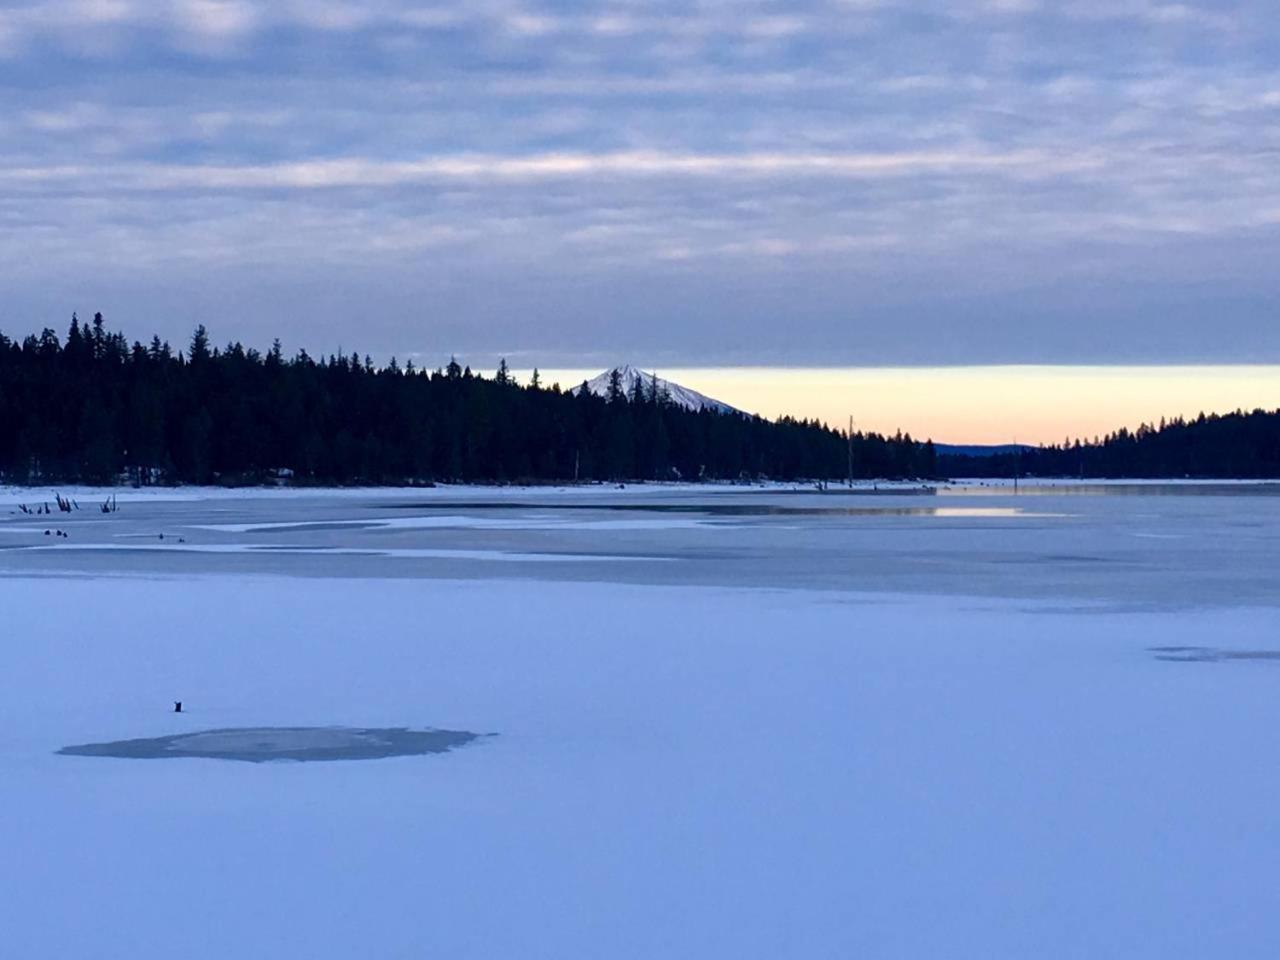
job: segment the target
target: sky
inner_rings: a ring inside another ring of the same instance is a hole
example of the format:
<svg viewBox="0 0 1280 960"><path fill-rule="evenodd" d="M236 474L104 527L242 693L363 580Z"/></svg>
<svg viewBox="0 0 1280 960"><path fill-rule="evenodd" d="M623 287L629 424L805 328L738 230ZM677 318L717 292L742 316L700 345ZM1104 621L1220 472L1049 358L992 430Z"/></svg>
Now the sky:
<svg viewBox="0 0 1280 960"><path fill-rule="evenodd" d="M1067 439L1103 437L1122 426L1132 429L1179 416L1191 419L1202 413L1280 409L1280 365L1177 366L1073 365L866 368L830 367L784 368L734 367L658 370L658 377L691 387L746 412L771 418L788 415L816 418L833 427L845 428L853 416L855 430L891 434L900 429L916 438L963 444L1060 443ZM596 370L539 370L541 381L570 389L595 374ZM533 371L518 371L519 382L527 383Z"/></svg>
<svg viewBox="0 0 1280 960"><path fill-rule="evenodd" d="M99 310L131 337L186 340L195 323L207 323L215 340L414 357L433 366L454 353L485 369L506 355L515 367L600 368L623 362L659 369L1215 365L1280 363L1280 19L1264 0L799 0L407 3L402 0L0 0L0 330L21 333Z"/></svg>

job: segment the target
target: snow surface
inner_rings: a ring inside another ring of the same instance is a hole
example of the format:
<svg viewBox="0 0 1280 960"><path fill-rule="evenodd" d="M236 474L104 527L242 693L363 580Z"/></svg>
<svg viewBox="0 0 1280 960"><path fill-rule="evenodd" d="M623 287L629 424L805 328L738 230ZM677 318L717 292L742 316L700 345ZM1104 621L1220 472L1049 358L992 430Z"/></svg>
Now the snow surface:
<svg viewBox="0 0 1280 960"><path fill-rule="evenodd" d="M0 819L8 826L0 869L0 938L5 956L94 958L467 957L1265 958L1280 946L1274 865L1279 858L1280 623L1274 577L1280 544L1280 498L1267 495L1036 495L1034 509L1061 516L941 516L918 513L734 513L735 525L594 530L579 520L723 517L714 509L817 509L850 501L793 494L448 495L437 499L450 517L559 516L556 529L372 527L342 521L431 515L434 491L260 497L256 491L210 500L132 502L118 514L53 517L79 543L129 542L158 528L230 546L327 546L343 555L31 549L22 537L0 540ZM261 727L407 728L496 733L443 755L335 763L249 763L193 758L150 761L56 755L66 745ZM583 559L548 565L364 555L371 543L408 549L506 549L532 555L563 551ZM902 496L885 505L918 508L923 498ZM323 529L295 529L305 515Z"/></svg>
<svg viewBox="0 0 1280 960"><path fill-rule="evenodd" d="M711 398L697 391L657 376L652 372L646 372L630 365L625 365L607 370L586 382L587 391L597 396L608 397L612 372L617 369L622 393L629 398L633 396L638 381L646 397L652 393L655 377L660 392L665 391L672 404L693 411L710 410L718 412L742 414L743 412L722 401ZM582 384L578 384L568 391L576 396L582 389Z"/></svg>

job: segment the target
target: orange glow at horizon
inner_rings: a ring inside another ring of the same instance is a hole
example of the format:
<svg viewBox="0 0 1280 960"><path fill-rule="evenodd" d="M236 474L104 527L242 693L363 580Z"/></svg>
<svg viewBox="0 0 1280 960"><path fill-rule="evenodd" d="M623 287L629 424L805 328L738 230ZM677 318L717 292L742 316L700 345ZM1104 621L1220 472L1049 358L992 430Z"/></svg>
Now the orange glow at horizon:
<svg viewBox="0 0 1280 960"><path fill-rule="evenodd" d="M658 375L743 409L771 419L784 414L819 419L841 429L853 415L856 430L892 433L900 429L918 439L960 444L1057 443L1068 437L1085 439L1164 418L1256 408L1280 409L1280 366L1244 365L1236 366L1006 366L923 368L659 368ZM599 370L541 370L542 382L569 388L599 374ZM519 378L527 383L528 371Z"/></svg>

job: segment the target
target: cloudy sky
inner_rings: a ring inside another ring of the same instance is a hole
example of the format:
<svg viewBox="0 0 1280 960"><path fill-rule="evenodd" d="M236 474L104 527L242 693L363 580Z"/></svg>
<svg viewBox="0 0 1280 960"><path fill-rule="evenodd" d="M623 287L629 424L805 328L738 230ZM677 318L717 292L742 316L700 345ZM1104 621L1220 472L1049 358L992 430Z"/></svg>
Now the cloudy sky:
<svg viewBox="0 0 1280 960"><path fill-rule="evenodd" d="M1266 0L763 0L408 3L401 0L0 0L0 329L20 333L97 309L135 338L157 331L182 343L195 322L207 322L216 338L429 358L458 353L484 365L503 353L516 365L585 368L625 360L652 366L1278 362L1280 344L1280 19Z"/></svg>

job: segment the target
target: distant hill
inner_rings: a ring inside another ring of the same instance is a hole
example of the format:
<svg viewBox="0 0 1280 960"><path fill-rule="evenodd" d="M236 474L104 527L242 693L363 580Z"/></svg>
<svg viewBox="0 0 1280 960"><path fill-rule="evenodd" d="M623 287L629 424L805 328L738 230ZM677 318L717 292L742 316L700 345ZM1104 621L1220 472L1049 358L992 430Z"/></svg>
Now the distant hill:
<svg viewBox="0 0 1280 960"><path fill-rule="evenodd" d="M1190 421L1181 417L1155 425L1144 424L1133 430L1122 428L1095 442L1080 442L977 455L950 452L937 445L937 466L940 474L953 477L1007 477L1016 474L1045 477L1127 478L1280 479L1280 411L1257 410L1200 416Z"/></svg>
<svg viewBox="0 0 1280 960"><path fill-rule="evenodd" d="M608 398L611 378L615 370L619 373L619 384L623 394L628 397L633 396L638 381L647 397L652 392L656 375L629 365L624 365L605 371L586 383L587 391L596 396ZM659 392L665 395L671 404L692 411L711 410L716 412L746 415L742 411L724 402L707 396L695 390L657 376L656 381ZM569 390L576 396L582 389L581 384Z"/></svg>
<svg viewBox="0 0 1280 960"><path fill-rule="evenodd" d="M1024 452L1034 450L1032 446L1021 444L982 445L964 445L936 443L935 450L939 456L987 457L1013 454L1020 451Z"/></svg>

